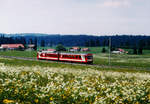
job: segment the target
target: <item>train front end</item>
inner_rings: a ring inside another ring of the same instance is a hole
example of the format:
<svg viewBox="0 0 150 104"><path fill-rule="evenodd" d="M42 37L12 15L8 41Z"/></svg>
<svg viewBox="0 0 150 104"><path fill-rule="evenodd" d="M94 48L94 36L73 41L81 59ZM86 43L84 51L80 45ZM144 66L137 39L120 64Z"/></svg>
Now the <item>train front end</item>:
<svg viewBox="0 0 150 104"><path fill-rule="evenodd" d="M86 59L86 63L91 64L93 63L93 54L86 54L85 59Z"/></svg>

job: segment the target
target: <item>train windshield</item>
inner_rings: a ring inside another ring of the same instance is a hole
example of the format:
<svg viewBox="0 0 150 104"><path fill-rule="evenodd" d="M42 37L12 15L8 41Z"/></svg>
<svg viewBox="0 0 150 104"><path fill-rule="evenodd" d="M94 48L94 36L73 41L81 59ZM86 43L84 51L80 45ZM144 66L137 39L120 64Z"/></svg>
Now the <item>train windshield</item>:
<svg viewBox="0 0 150 104"><path fill-rule="evenodd" d="M87 56L87 59L93 59L93 56Z"/></svg>

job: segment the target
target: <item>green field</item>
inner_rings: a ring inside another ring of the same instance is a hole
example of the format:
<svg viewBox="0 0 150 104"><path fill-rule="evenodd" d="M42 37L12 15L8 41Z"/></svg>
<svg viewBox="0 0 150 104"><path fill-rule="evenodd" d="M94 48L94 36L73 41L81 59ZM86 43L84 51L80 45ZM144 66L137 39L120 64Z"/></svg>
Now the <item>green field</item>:
<svg viewBox="0 0 150 104"><path fill-rule="evenodd" d="M94 59L94 63L101 65L100 67L96 66L80 65L59 63L59 62L34 61L14 59L0 57L0 103L3 104L146 104L150 103L150 77L149 62L150 60L148 52L142 55L129 55L125 54L115 55L111 55L111 66L107 66L108 64L108 53L105 54L99 53L98 47L96 51L93 47ZM14 56L18 56L29 57L36 57L36 51L27 52L29 51L6 51L4 52L0 52L0 55ZM108 67L103 67L104 64Z"/></svg>
<svg viewBox="0 0 150 104"><path fill-rule="evenodd" d="M0 55L3 56L13 56L24 57L28 57L35 58L37 56L37 52L35 51L0 51Z"/></svg>
<svg viewBox="0 0 150 104"><path fill-rule="evenodd" d="M144 50L143 53L143 55L137 55L121 54L111 54L111 66L131 67L135 67L148 68L150 67L150 50ZM92 63L99 65L107 65L105 66L109 65L109 61L108 60L109 54L107 53L101 53L102 47L89 47L91 51L87 53L93 53L94 58L94 62ZM31 57L36 58L37 51L36 53L36 51L0 51L0 55L5 56L12 56L27 57ZM128 51L132 51L130 50L128 49Z"/></svg>

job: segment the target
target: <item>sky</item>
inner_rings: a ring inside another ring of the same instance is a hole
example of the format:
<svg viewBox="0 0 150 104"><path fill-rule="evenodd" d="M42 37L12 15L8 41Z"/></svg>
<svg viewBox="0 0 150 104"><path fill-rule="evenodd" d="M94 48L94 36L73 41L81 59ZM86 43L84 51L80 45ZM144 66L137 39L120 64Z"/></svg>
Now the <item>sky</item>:
<svg viewBox="0 0 150 104"><path fill-rule="evenodd" d="M59 34L78 34L99 35L114 35L118 34L141 35L150 35L150 0L0 0L0 33L36 33Z"/></svg>

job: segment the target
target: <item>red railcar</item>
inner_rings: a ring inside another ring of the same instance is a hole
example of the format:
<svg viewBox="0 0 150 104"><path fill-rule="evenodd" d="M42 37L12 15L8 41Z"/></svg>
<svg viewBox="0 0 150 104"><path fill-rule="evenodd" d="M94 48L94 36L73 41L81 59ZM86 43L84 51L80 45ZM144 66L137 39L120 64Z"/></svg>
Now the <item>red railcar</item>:
<svg viewBox="0 0 150 104"><path fill-rule="evenodd" d="M38 52L37 55L37 59L39 60L43 59L44 60L49 60L60 61L71 62L86 63L93 63L93 55L91 54L86 53L82 54L78 53L62 53L54 52L44 51L40 51L42 52Z"/></svg>

